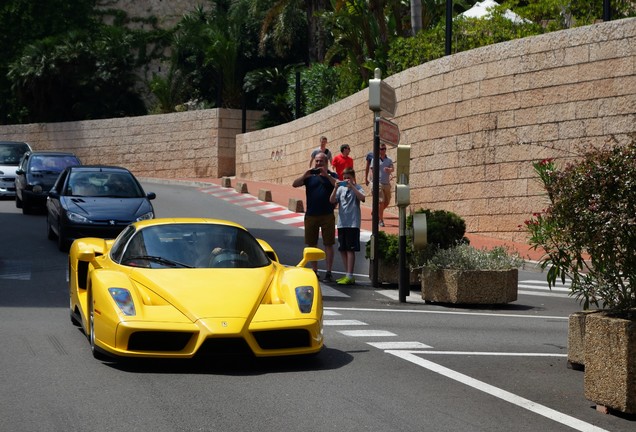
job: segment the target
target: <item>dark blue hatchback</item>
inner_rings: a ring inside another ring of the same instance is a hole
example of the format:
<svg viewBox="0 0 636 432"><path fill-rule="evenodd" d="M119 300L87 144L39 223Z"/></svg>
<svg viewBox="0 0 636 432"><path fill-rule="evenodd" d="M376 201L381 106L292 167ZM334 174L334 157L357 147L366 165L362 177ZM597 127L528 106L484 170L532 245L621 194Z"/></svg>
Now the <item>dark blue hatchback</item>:
<svg viewBox="0 0 636 432"><path fill-rule="evenodd" d="M85 237L114 238L130 223L155 217L151 201L157 196L153 193L145 193L141 185L131 172L124 168L120 167L93 165L67 167L60 175L50 192L47 201L47 230L49 239L57 239L59 250L66 251L74 239Z"/></svg>
<svg viewBox="0 0 636 432"><path fill-rule="evenodd" d="M77 156L72 153L35 151L33 152L29 151L24 154L16 171L15 185L16 189L16 207L21 208L24 214L29 213L34 210L41 210L45 209L49 190L53 186L59 175L66 167L78 165L82 164Z"/></svg>

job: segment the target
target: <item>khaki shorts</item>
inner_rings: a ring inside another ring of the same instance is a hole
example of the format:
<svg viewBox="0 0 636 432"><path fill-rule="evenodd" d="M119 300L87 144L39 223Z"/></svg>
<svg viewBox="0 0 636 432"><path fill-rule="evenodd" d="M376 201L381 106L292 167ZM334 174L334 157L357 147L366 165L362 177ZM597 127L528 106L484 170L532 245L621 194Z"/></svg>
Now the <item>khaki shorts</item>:
<svg viewBox="0 0 636 432"><path fill-rule="evenodd" d="M318 243L319 231L322 231L323 246L333 246L335 243L335 217L333 213L328 215L311 216L305 215L304 223L305 229L305 244L308 246L315 247Z"/></svg>
<svg viewBox="0 0 636 432"><path fill-rule="evenodd" d="M385 202L386 206L390 205L390 201L392 196L392 192L391 190L392 188L390 184L380 184L379 187L379 202L384 204Z"/></svg>

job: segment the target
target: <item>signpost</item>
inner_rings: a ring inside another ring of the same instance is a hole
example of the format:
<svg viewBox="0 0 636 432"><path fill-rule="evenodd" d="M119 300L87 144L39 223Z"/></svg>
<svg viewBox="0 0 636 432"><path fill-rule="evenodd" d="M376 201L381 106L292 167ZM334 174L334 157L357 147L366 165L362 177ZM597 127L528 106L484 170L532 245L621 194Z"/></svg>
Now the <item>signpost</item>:
<svg viewBox="0 0 636 432"><path fill-rule="evenodd" d="M400 136L398 125L381 116L394 117L397 105L395 90L388 84L381 80L380 70L376 68L374 74L374 79L369 80L369 109L374 112L373 178L372 193L373 200L372 209L371 267L372 287L379 287L378 272L378 247L376 239L378 238L379 206L378 200L379 196L379 149L381 141L387 145L398 146L398 181L396 188L396 201L399 208L399 292L400 302L405 302L409 292L409 281L408 266L406 254L406 208L410 203L410 196L408 184L408 176L410 157L410 146L399 146Z"/></svg>

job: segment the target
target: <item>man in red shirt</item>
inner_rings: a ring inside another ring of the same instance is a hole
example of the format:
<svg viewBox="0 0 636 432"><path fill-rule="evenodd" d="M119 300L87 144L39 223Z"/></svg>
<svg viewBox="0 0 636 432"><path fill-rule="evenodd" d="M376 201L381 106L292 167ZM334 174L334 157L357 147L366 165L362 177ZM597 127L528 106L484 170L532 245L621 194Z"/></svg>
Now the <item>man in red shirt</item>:
<svg viewBox="0 0 636 432"><path fill-rule="evenodd" d="M350 150L350 146L347 144L342 144L340 148L341 153L334 157L332 161L332 166L335 170L338 176L338 180L343 180L343 171L347 168L352 168L353 170L354 163L353 159L349 156Z"/></svg>

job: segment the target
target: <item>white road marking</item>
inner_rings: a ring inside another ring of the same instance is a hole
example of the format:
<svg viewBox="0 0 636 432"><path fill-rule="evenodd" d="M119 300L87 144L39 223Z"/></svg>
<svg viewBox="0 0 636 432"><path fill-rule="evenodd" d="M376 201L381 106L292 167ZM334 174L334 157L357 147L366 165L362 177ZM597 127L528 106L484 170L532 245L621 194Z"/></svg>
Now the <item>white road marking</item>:
<svg viewBox="0 0 636 432"><path fill-rule="evenodd" d="M423 351L421 352L411 351L411 352L415 354L454 355L479 356L500 356L504 357L508 356L517 357L567 357L567 354L549 353L524 353L502 352L482 352L460 351Z"/></svg>
<svg viewBox="0 0 636 432"><path fill-rule="evenodd" d="M324 323L325 326L363 326L368 325L368 324L358 320L325 320Z"/></svg>
<svg viewBox="0 0 636 432"><path fill-rule="evenodd" d="M417 356L414 352L395 350L387 350L385 352L451 379L486 393L515 405L572 428L580 431L591 432L600 432L605 430L537 403L468 376L430 361Z"/></svg>
<svg viewBox="0 0 636 432"><path fill-rule="evenodd" d="M558 293L550 293L538 291L534 291L518 290L518 294L528 295L533 296L546 296L562 298L570 298L572 297L568 294Z"/></svg>
<svg viewBox="0 0 636 432"><path fill-rule="evenodd" d="M324 316L340 316L341 314L337 312L329 310L324 310L323 313Z"/></svg>
<svg viewBox="0 0 636 432"><path fill-rule="evenodd" d="M387 313L413 313L430 314L453 315L483 316L488 317L516 318L529 319L538 319L561 320L567 321L570 317L537 315L511 314L491 313L466 312L456 311L438 311L424 310L402 309L390 309L368 308L355 308L333 307L326 308L327 309L338 311L374 312Z"/></svg>
<svg viewBox="0 0 636 432"><path fill-rule="evenodd" d="M392 337L397 336L396 334L388 331L382 330L343 330L338 332L346 336L357 337Z"/></svg>
<svg viewBox="0 0 636 432"><path fill-rule="evenodd" d="M396 350L400 349L407 350L416 350L432 348L431 346L415 341L411 342L403 341L396 341L392 342L367 342L367 344L379 349L384 350Z"/></svg>
<svg viewBox="0 0 636 432"><path fill-rule="evenodd" d="M323 297L334 297L345 298L349 298L350 296L342 292L335 289L324 283L321 283L321 289Z"/></svg>

